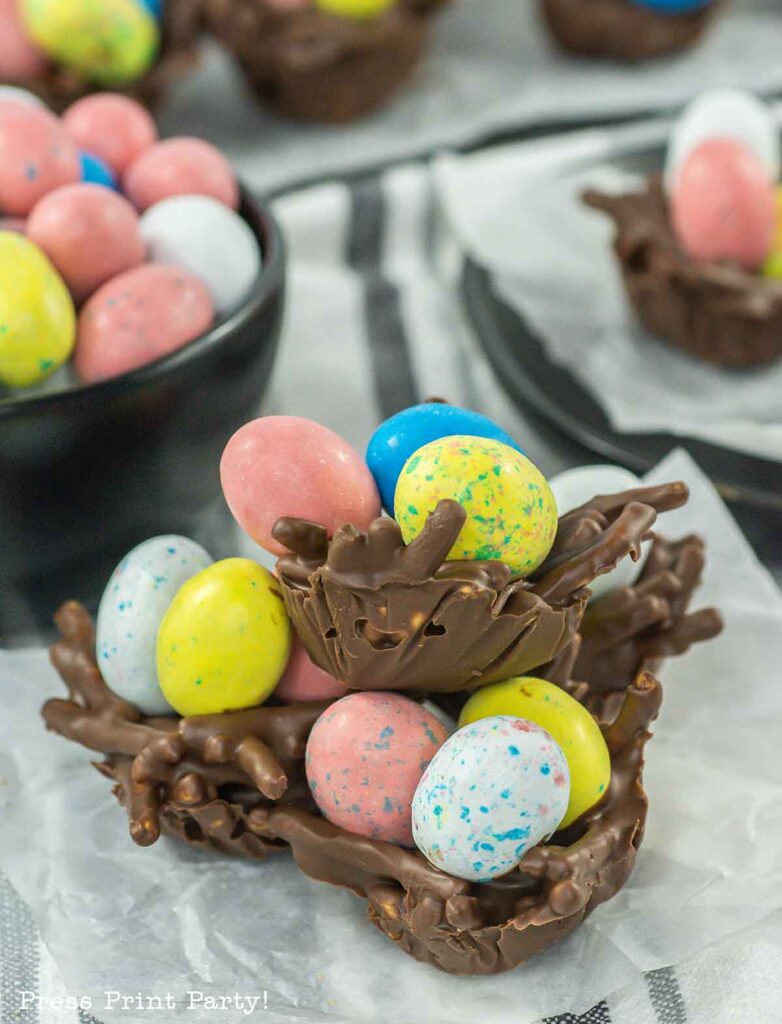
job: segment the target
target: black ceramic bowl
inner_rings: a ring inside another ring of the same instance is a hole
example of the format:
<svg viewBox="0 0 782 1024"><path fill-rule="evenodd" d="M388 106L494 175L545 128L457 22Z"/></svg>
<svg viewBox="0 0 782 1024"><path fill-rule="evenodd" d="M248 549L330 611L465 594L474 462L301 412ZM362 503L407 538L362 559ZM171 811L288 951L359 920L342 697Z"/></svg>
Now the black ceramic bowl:
<svg viewBox="0 0 782 1024"><path fill-rule="evenodd" d="M167 532L194 535L206 512L220 498L219 459L230 434L255 414L270 376L279 338L284 298L284 252L280 232L271 215L243 192L241 213L256 234L263 254L263 269L251 296L238 311L183 348L142 368L112 380L53 393L0 399L0 642L45 626L61 600L74 595L94 607L113 567L125 551L147 537Z"/></svg>

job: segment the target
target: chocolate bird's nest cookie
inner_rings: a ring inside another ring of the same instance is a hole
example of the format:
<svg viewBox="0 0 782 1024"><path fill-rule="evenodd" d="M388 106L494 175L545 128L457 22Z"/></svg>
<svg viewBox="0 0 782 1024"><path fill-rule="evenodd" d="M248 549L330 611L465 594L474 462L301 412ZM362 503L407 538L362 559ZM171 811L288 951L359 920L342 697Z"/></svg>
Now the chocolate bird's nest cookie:
<svg viewBox="0 0 782 1024"><path fill-rule="evenodd" d="M70 691L67 700L49 700L42 711L47 727L105 756L97 768L114 782L114 794L127 809L132 839L143 847L156 841L162 831L196 847L259 859L289 847L300 868L311 877L346 888L367 900L369 919L411 956L454 974L493 974L512 968L574 930L587 914L618 891L631 873L643 833L648 802L642 786L643 749L661 702L661 687L649 670L660 661L718 633L722 623L713 609L690 614L687 608L703 568L703 544L690 536L675 543L656 538L639 582L604 598L586 611L582 634L567 631L552 660L535 672L562 686L597 715L612 758L612 779L604 801L547 843L529 850L517 870L493 883L472 883L450 877L429 864L421 854L343 831L321 818L308 791L304 770L305 742L316 719L330 702L272 706L194 718L148 718L109 690L96 663L93 625L85 608L71 601L56 616L62 639L52 647L52 661ZM557 547L537 579L549 595L572 593L576 582L608 568L635 537L646 535L656 510L682 503L687 491L680 484L595 499L561 519ZM333 558L312 570L321 580L327 563L346 586L352 570L356 587L367 586L367 562L357 571L352 546L363 542L384 584L407 587L435 553L434 532L443 548L456 520L451 507L440 508L410 562L403 560L388 526L366 536L350 530L335 547L346 545L345 558ZM317 537L310 525L286 520L281 531L310 553ZM428 694L449 711L457 712L468 692ZM467 574L464 585L494 588L494 568L488 566L486 580ZM289 570L304 563L301 555L282 560ZM395 580L388 578L388 552L397 568ZM473 608L471 593L461 597Z"/></svg>
<svg viewBox="0 0 782 1024"><path fill-rule="evenodd" d="M197 46L203 23L203 0L166 0L161 27L161 46L155 62L143 76L124 85L113 87L112 91L123 93L153 109L163 100L170 86L189 72L197 61ZM76 101L91 93L104 91L105 87L88 81L74 71L52 61L43 75L19 84L38 95L50 108L59 113Z"/></svg>
<svg viewBox="0 0 782 1024"><path fill-rule="evenodd" d="M208 19L213 31L233 54L261 101L285 116L308 121L340 123L366 115L383 104L413 74L423 55L431 19L450 0L400 0L377 17L362 19L338 17L311 6L282 12L263 0L206 0Z"/></svg>
<svg viewBox="0 0 782 1024"><path fill-rule="evenodd" d="M657 337L706 361L724 366L743 367L767 363L782 356L782 283L727 264L698 263L683 251L671 225L668 204L659 176L653 176L642 191L612 196L591 189L584 194L585 203L608 214L616 224L614 248L629 299L643 325Z"/></svg>
<svg viewBox="0 0 782 1024"><path fill-rule="evenodd" d="M699 10L688 13L663 13L635 4L630 0L541 0L541 9L544 20L551 34L564 49L578 56L629 61L643 61L673 53L693 45L705 31L718 6L717 0Z"/></svg>

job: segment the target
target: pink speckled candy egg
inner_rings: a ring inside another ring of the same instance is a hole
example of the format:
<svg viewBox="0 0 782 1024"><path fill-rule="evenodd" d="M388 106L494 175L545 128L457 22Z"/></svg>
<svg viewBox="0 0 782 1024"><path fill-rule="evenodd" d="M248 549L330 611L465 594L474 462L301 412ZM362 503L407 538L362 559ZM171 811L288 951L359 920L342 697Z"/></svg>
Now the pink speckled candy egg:
<svg viewBox="0 0 782 1024"><path fill-rule="evenodd" d="M63 124L80 149L95 155L105 161L116 174L122 174L141 154L154 145L158 137L156 125L150 114L140 103L116 93L98 93L78 100L63 114Z"/></svg>
<svg viewBox="0 0 782 1024"><path fill-rule="evenodd" d="M274 696L286 703L318 701L344 696L346 692L345 685L314 664L300 640L295 637L288 663L281 680L274 691Z"/></svg>
<svg viewBox="0 0 782 1024"><path fill-rule="evenodd" d="M24 27L20 16L18 0L0 0L0 82L23 82L34 78L43 73L47 66L47 60L45 55L29 36Z"/></svg>
<svg viewBox="0 0 782 1024"><path fill-rule="evenodd" d="M411 807L416 788L429 763L449 735L437 717L408 698L389 692L362 692L349 695L329 707L315 723L306 747L306 774L313 796L324 816L334 824L350 832L407 847L413 847Z"/></svg>
<svg viewBox="0 0 782 1024"><path fill-rule="evenodd" d="M162 141L147 149L127 170L123 179L123 191L139 210L143 211L164 199L180 195L204 195L212 197L232 209L237 209L239 204L238 184L231 165L216 147L200 139L183 137Z"/></svg>
<svg viewBox="0 0 782 1024"><path fill-rule="evenodd" d="M196 277L178 268L148 264L123 273L103 285L84 306L79 317L77 343L74 361L75 370L85 382L94 382L123 374L170 353L207 331L213 323L213 306L207 289Z"/></svg>
<svg viewBox="0 0 782 1024"><path fill-rule="evenodd" d="M774 185L760 160L742 144L730 139L711 139L696 147L685 160L675 180L671 196L672 221L679 240L685 250L697 261L732 261L749 270L754 270L763 263L771 248L775 227Z"/></svg>
<svg viewBox="0 0 782 1024"><path fill-rule="evenodd" d="M58 120L46 110L16 102L0 103L0 212L6 215L26 217L41 198L55 189L81 180L81 165L77 148Z"/></svg>
<svg viewBox="0 0 782 1024"><path fill-rule="evenodd" d="M247 423L232 436L223 453L220 469L223 492L234 517L253 540L272 553L284 555L285 549L272 538L272 527L281 516L293 516L323 525L331 536L341 526L349 524L363 530L380 514L380 498L373 478L362 457L335 432L308 419L291 416L267 416Z"/></svg>
<svg viewBox="0 0 782 1024"><path fill-rule="evenodd" d="M145 248L141 234L138 216L130 203L118 194L96 184L77 184L58 189L44 197L35 207L27 223L27 236L46 252L64 279L77 303L84 301L99 287L112 278L142 263L145 256Z"/></svg>

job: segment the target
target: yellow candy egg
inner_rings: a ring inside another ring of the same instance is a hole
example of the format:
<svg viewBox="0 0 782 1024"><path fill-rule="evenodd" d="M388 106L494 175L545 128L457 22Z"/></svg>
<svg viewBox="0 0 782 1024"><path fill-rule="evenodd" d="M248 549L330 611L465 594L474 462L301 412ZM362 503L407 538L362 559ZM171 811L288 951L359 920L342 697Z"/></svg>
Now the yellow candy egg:
<svg viewBox="0 0 782 1024"><path fill-rule="evenodd" d="M145 73L154 61L161 36L155 19L140 0L22 0L21 6L24 22L32 38L50 57L72 69L91 81L106 86L119 85L133 81Z"/></svg>
<svg viewBox="0 0 782 1024"><path fill-rule="evenodd" d="M0 231L0 381L10 387L26 387L46 378L67 360L75 344L75 312L71 297L61 277L41 250L19 233Z"/></svg>
<svg viewBox="0 0 782 1024"><path fill-rule="evenodd" d="M777 186L775 193L776 217L776 227L772 244L772 249L765 262L763 268L764 276L776 279L782 279L782 186Z"/></svg>
<svg viewBox="0 0 782 1024"><path fill-rule="evenodd" d="M426 444L408 459L398 479L395 495L395 516L407 544L421 532L428 516L442 499L455 499L466 509L467 519L448 557L463 560L498 560L506 563L515 575L527 576L541 564L552 547L557 529L557 511L555 499L544 476L524 454L505 444L489 439L455 434Z"/></svg>
<svg viewBox="0 0 782 1024"><path fill-rule="evenodd" d="M563 690L548 681L532 677L517 677L504 682L486 686L475 692L465 705L459 719L459 728L481 719L501 715L510 715L526 719L545 729L562 749L569 767L571 787L569 803L560 828L569 825L601 800L610 782L611 772L610 756L603 736L595 720L585 707Z"/></svg>
<svg viewBox="0 0 782 1024"><path fill-rule="evenodd" d="M316 7L322 11L334 14L342 17L358 19L366 19L378 16L395 4L398 0L316 0Z"/></svg>
<svg viewBox="0 0 782 1024"><path fill-rule="evenodd" d="M215 563L193 576L179 589L161 622L157 638L157 667L159 684L168 703L182 716L209 714L252 707L262 703L275 687L285 668L291 647L291 628L276 580L267 570L249 559L230 558Z"/></svg>

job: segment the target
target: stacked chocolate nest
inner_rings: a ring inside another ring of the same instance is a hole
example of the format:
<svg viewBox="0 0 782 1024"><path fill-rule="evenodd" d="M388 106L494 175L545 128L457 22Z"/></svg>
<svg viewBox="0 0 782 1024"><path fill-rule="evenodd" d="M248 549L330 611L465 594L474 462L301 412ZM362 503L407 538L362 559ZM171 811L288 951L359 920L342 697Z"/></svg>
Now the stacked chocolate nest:
<svg viewBox="0 0 782 1024"><path fill-rule="evenodd" d="M203 24L203 0L166 0L161 28L161 47L155 63L141 78L117 90L153 108L162 101L170 85L186 74L196 62L198 40ZM19 84L40 96L49 107L58 113L87 94L101 90L101 86L87 81L75 72L53 62L39 78Z"/></svg>
<svg viewBox="0 0 782 1024"><path fill-rule="evenodd" d="M553 36L563 48L578 56L635 61L647 60L673 53L693 45L705 31L718 6L716 1L700 9L685 13L662 13L634 3L630 0L542 0L541 9L546 25Z"/></svg>
<svg viewBox="0 0 782 1024"><path fill-rule="evenodd" d="M337 16L310 5L283 10L265 0L206 0L208 20L214 32L235 56L247 78L263 102L285 116L311 121L345 122L367 114L385 102L413 73L423 55L430 21L449 0L399 0L378 16L363 18Z"/></svg>
<svg viewBox="0 0 782 1024"><path fill-rule="evenodd" d="M560 519L556 543L544 565L527 581L514 581L501 563L444 562L465 518L460 505L441 501L420 536L406 547L393 520L377 519L366 534L345 526L329 543L322 529L299 520L281 519L274 532L290 550L277 567L287 609L313 660L355 689L393 688L457 712L474 687L531 670L565 688L597 716L612 758L612 780L603 801L547 844L532 848L515 871L493 883L470 883L437 871L421 854L343 831L318 815L304 775L304 750L310 729L329 702L272 706L193 718L148 718L108 689L96 664L93 625L86 610L74 602L64 605L56 618L63 638L52 647L52 660L69 689L69 700L50 700L42 710L47 727L106 756L96 767L114 782L114 793L128 811L132 839L143 847L155 842L162 831L193 846L260 859L289 847L301 869L313 878L349 889L367 900L369 919L411 956L455 974L492 974L512 968L574 930L587 914L618 891L630 875L643 834L648 801L642 786L643 750L661 701L661 686L651 673L662 660L718 633L722 625L716 611L687 612L704 564L703 543L694 535L672 543L650 533L658 514L686 502L686 486L674 484L597 498ZM622 557L638 557L644 537L653 545L639 582L588 605L590 580L613 569Z"/></svg>
<svg viewBox="0 0 782 1024"><path fill-rule="evenodd" d="M671 224L668 202L660 178L654 175L641 192L611 195L589 190L584 197L587 204L608 214L616 224L615 251L629 299L643 325L656 336L706 361L725 366L739 367L765 364L782 356L782 283L727 264L697 262L682 249Z"/></svg>

